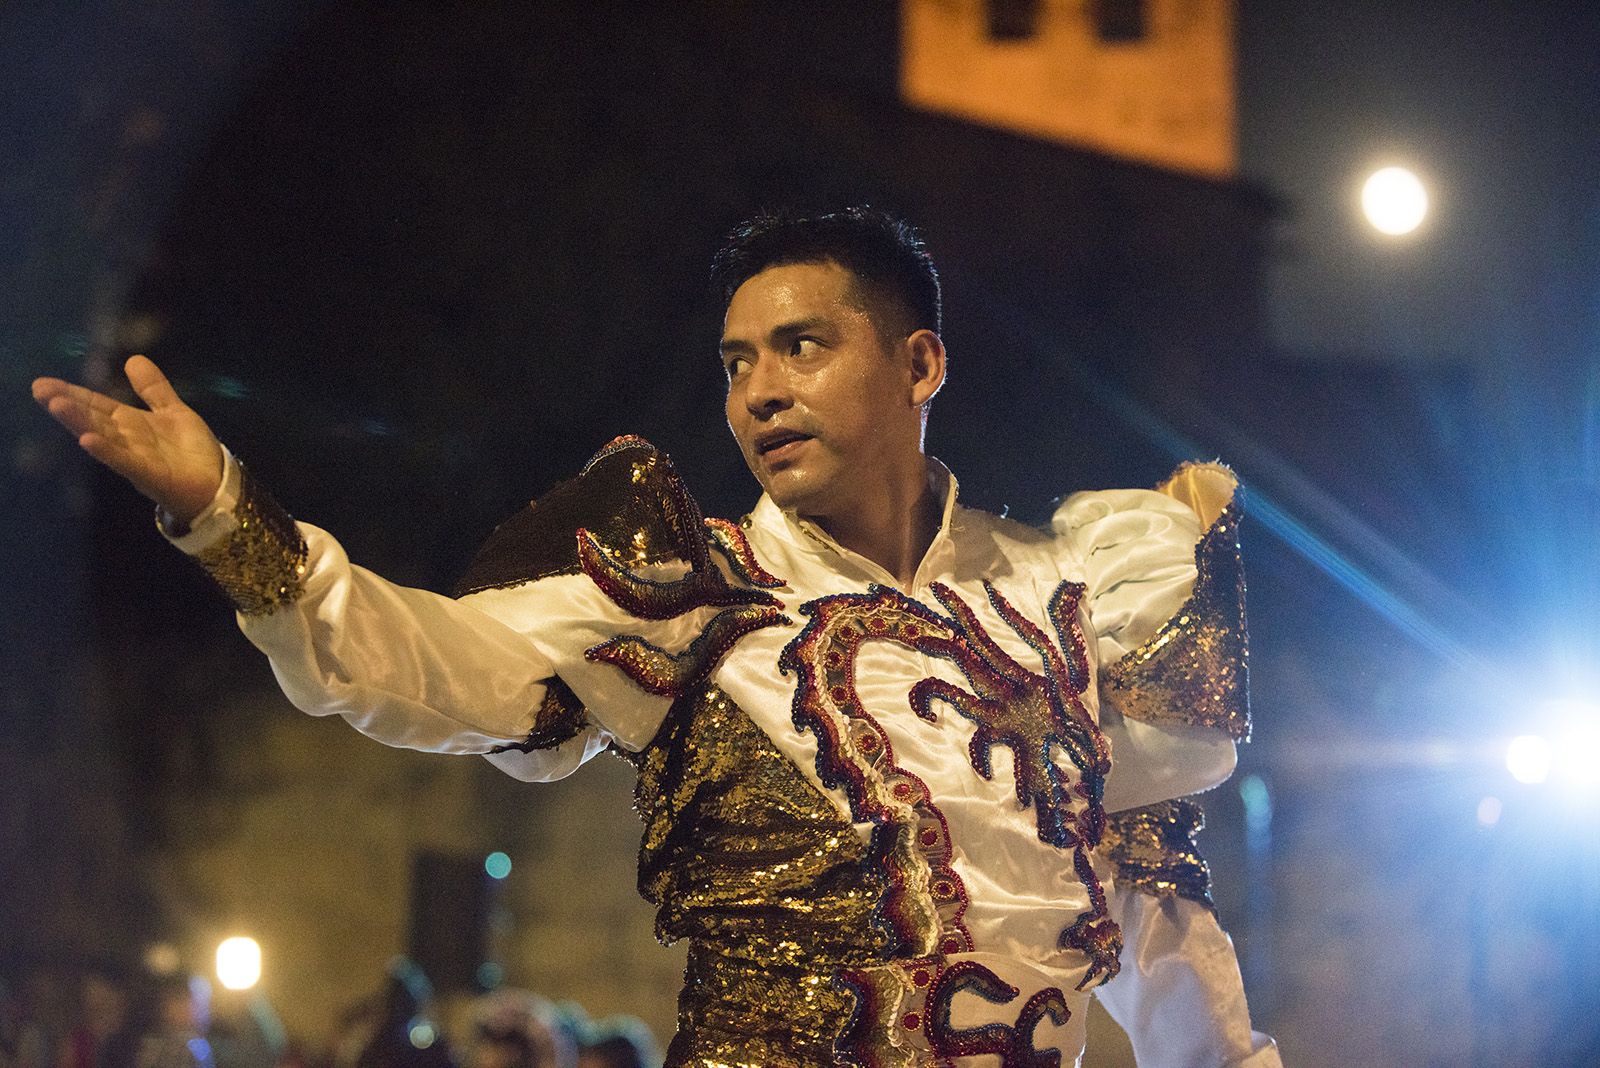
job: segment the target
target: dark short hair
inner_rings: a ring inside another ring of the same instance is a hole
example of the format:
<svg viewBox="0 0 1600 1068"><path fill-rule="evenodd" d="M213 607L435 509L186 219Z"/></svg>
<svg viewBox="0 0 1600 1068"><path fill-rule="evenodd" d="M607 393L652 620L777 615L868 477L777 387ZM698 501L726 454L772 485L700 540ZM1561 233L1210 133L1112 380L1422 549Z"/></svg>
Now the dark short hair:
<svg viewBox="0 0 1600 1068"><path fill-rule="evenodd" d="M711 282L726 308L739 286L761 272L776 266L834 261L851 273L868 301L891 303L905 318L911 330L927 328L937 333L942 329L942 297L937 271L920 235L907 222L877 209L862 205L828 213L804 215L786 211L765 211L736 226L712 261Z"/></svg>

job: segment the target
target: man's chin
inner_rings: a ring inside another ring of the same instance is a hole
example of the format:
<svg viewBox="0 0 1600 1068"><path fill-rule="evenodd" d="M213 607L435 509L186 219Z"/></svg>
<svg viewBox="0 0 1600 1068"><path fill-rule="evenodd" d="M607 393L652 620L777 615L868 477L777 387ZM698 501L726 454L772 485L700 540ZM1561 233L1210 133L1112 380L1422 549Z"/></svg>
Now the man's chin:
<svg viewBox="0 0 1600 1068"><path fill-rule="evenodd" d="M769 497L783 510L805 514L825 495L825 488L815 476L806 471L791 467L775 472L769 472L760 480Z"/></svg>

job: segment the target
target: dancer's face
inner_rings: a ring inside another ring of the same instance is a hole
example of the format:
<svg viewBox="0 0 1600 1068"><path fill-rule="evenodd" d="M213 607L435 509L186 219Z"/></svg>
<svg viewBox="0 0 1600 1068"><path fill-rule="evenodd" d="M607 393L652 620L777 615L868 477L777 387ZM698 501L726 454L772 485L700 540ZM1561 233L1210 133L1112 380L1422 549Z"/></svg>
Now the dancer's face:
<svg viewBox="0 0 1600 1068"><path fill-rule="evenodd" d="M921 455L922 405L937 387L919 383L908 339L900 340L868 310L848 269L830 261L772 267L752 277L736 290L726 312L721 349L728 380L726 418L750 469L777 505L823 520L859 506L861 494L873 492L874 473L905 469L907 450Z"/></svg>

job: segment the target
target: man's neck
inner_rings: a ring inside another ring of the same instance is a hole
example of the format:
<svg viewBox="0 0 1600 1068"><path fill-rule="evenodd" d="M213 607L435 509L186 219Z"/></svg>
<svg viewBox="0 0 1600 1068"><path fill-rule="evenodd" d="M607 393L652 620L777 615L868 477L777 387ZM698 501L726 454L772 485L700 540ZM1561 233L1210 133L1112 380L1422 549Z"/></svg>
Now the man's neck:
<svg viewBox="0 0 1600 1068"><path fill-rule="evenodd" d="M902 589L911 589L916 572L938 532L942 519L941 503L928 477L926 462L918 454L922 469L915 475L887 481L878 492L864 498L860 508L829 517L809 517L840 545L874 562L891 574Z"/></svg>

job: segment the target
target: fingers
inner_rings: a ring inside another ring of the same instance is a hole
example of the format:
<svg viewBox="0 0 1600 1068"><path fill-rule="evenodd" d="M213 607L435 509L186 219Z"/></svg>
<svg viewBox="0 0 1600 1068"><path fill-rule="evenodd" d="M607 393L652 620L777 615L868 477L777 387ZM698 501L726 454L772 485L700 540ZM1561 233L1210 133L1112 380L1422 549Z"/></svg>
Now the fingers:
<svg viewBox="0 0 1600 1068"><path fill-rule="evenodd" d="M130 383L138 395L153 412L168 408L185 406L166 377L152 361L143 355L134 355L125 363L124 370Z"/></svg>
<svg viewBox="0 0 1600 1068"><path fill-rule="evenodd" d="M116 411L124 406L111 398L80 386L59 380L40 379L34 383L33 392L36 400L60 423L73 432L80 434L91 429L102 429L114 419Z"/></svg>
<svg viewBox="0 0 1600 1068"><path fill-rule="evenodd" d="M77 435L81 435L98 429L101 420L97 420L93 411L86 405L78 401L69 395L59 395L50 399L46 405L46 409L53 418L69 431Z"/></svg>
<svg viewBox="0 0 1600 1068"><path fill-rule="evenodd" d="M81 449L92 458L134 484L135 488L149 496L140 480L145 472L137 458L121 440L91 431L79 435L77 441Z"/></svg>
<svg viewBox="0 0 1600 1068"><path fill-rule="evenodd" d="M31 390L33 398L42 406L48 407L49 402L53 397L70 393L72 389L77 388L73 384L59 378L47 377L40 377L33 381Z"/></svg>
<svg viewBox="0 0 1600 1068"><path fill-rule="evenodd" d="M82 386L56 378L39 378L34 381L32 391L35 401L50 410L54 402L61 399L88 410L108 415L123 405L115 399Z"/></svg>

